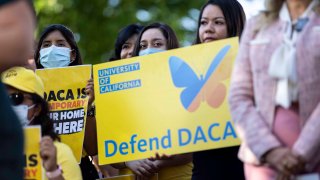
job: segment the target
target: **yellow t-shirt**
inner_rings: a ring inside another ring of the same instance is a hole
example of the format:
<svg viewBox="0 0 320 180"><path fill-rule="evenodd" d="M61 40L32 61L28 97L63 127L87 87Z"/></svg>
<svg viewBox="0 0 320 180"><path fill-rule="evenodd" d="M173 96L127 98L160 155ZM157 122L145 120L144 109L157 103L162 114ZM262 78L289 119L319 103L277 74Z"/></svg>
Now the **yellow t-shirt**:
<svg viewBox="0 0 320 180"><path fill-rule="evenodd" d="M63 143L55 141L54 144L57 150L57 164L60 165L61 168L63 172L62 174L65 180L82 180L82 176L80 168L74 156L72 151L69 146ZM44 175L45 177L45 172Z"/></svg>
<svg viewBox="0 0 320 180"><path fill-rule="evenodd" d="M192 172L193 164L192 162L186 164L178 166L172 166L164 168L161 169L158 174L158 180L190 180L192 176ZM130 169L126 168L124 169L120 169L119 171L119 175L124 175L133 174L133 173Z"/></svg>

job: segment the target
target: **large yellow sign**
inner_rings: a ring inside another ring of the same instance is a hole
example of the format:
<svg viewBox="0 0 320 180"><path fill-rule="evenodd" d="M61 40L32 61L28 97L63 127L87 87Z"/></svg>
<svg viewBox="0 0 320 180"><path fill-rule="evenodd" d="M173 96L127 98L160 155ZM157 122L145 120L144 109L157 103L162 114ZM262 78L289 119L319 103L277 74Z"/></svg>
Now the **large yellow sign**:
<svg viewBox="0 0 320 180"><path fill-rule="evenodd" d="M149 55L123 60L94 65L94 75L98 140L99 162L103 164L146 158L152 156L157 152L168 154L176 154L232 146L240 144L232 123L227 101L228 91L231 71L238 49L238 37L224 40Z"/></svg>
<svg viewBox="0 0 320 180"><path fill-rule="evenodd" d="M42 178L42 162L40 156L40 147L41 131L41 127L39 126L30 126L24 128L25 145L25 149L24 158L25 158L24 165L24 179L28 179L41 180Z"/></svg>
<svg viewBox="0 0 320 180"><path fill-rule="evenodd" d="M81 66L75 66L63 68L45 69L36 70L36 74L40 76L44 83L45 89L45 98L48 102L50 111L50 117L54 122L54 128L56 133L60 135L62 142L70 146L78 162L81 160L83 143L84 138L85 124L88 101L88 97L86 96L85 89L87 82L91 76L91 65L85 65Z"/></svg>

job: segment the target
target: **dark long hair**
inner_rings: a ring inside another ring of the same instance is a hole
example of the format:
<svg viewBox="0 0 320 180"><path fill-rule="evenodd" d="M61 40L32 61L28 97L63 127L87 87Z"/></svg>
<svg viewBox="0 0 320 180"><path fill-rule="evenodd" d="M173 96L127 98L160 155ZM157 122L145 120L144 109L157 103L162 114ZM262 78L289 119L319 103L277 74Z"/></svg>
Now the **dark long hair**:
<svg viewBox="0 0 320 180"><path fill-rule="evenodd" d="M198 20L198 25L196 39L194 43L194 44L198 44L202 42L200 42L199 33L199 29L201 24L201 20L204 9L209 5L215 5L219 7L224 15L227 26L227 31L228 37L242 36L241 35L245 25L246 17L244 11L240 3L236 0L209 0L206 4L202 6Z"/></svg>
<svg viewBox="0 0 320 180"><path fill-rule="evenodd" d="M149 29L159 29L163 34L167 41L167 50L178 48L179 48L179 43L176 35L172 28L166 24L162 23L153 23L143 28L140 33L137 39L133 53L133 56L138 56L139 54L140 48L140 44L141 38L144 32Z"/></svg>
<svg viewBox="0 0 320 180"><path fill-rule="evenodd" d="M44 40L51 32L55 31L59 31L63 36L69 44L71 47L71 49L75 51L76 57L74 61L70 63L69 67L70 66L81 65L83 64L79 49L75 40L73 33L70 29L63 25L59 24L53 24L46 27L41 34L37 47L35 53L35 59L37 68L42 69L43 67L40 63L40 58L39 60L41 47Z"/></svg>
<svg viewBox="0 0 320 180"><path fill-rule="evenodd" d="M139 35L140 32L143 28L143 26L136 24L131 24L121 29L118 34L114 47L114 52L113 56L108 60L113 61L121 59L121 57L120 57L123 44L125 44L125 42L133 36L135 35Z"/></svg>
<svg viewBox="0 0 320 180"><path fill-rule="evenodd" d="M37 115L31 123L31 125L39 125L41 126L41 130L42 136L50 136L53 140L57 140L60 141L60 140L59 136L55 133L53 125L53 121L51 120L49 116L49 112L48 103L42 98L39 95L35 94L31 94L32 100L35 105L36 103L36 106L40 106L41 108L41 110L38 116Z"/></svg>

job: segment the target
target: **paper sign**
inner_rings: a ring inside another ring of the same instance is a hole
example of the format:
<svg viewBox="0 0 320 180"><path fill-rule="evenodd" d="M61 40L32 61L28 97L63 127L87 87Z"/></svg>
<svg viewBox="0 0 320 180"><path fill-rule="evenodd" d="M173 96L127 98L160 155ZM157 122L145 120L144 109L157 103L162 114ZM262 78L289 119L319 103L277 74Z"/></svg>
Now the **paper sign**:
<svg viewBox="0 0 320 180"><path fill-rule="evenodd" d="M42 180L42 162L40 156L40 149L41 131L41 127L39 126L29 126L24 128L25 145L24 162L24 179Z"/></svg>
<svg viewBox="0 0 320 180"><path fill-rule="evenodd" d="M238 37L219 41L143 56L95 65L93 66L95 89L99 160L101 164L120 162L147 158L155 155L155 152L164 153L169 155L240 145L231 119L227 99L232 68L238 49Z"/></svg>
<svg viewBox="0 0 320 180"><path fill-rule="evenodd" d="M91 76L91 65L83 65L81 66L73 66L64 68L42 69L37 70L36 73L43 80L45 88L45 98L49 105L50 113L50 119L52 119L54 123L54 127L55 131L60 137L62 142L68 145L72 150L76 159L80 163L82 152L83 143L84 137L86 114L87 113L88 97L86 96L85 89L87 82Z"/></svg>

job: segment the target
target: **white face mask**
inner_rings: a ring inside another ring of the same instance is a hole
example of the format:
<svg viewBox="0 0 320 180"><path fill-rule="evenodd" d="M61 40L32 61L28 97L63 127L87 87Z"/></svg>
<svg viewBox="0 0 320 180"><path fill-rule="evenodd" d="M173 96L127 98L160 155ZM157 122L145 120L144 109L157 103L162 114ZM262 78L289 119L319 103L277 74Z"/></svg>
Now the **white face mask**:
<svg viewBox="0 0 320 180"><path fill-rule="evenodd" d="M34 118L33 117L30 121L28 118L28 110L36 106L35 105L35 104L28 107L29 106L25 105L21 104L23 105L12 106L12 107L19 119L21 124L23 127L29 125L31 123Z"/></svg>
<svg viewBox="0 0 320 180"><path fill-rule="evenodd" d="M142 56L156 53L161 52L167 51L166 50L155 48L148 48L143 50L142 49L139 53L139 56Z"/></svg>
<svg viewBox="0 0 320 180"><path fill-rule="evenodd" d="M40 52L40 61L41 65L45 68L49 68L66 67L71 63L70 58L70 48L64 47L58 47L54 45L51 46L46 48L41 49Z"/></svg>

